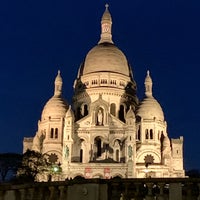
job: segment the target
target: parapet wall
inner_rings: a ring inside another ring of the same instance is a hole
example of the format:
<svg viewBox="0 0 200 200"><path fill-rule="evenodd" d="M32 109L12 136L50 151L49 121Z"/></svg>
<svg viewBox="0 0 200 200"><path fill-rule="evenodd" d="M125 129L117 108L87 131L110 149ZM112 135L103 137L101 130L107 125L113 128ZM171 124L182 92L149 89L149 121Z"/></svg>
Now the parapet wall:
<svg viewBox="0 0 200 200"><path fill-rule="evenodd" d="M187 178L179 179L172 178L164 179L151 178L143 179L125 179L115 178L107 180L103 179L80 179L68 180L64 182L44 182L36 183L18 184L14 185L10 184L0 184L0 200L134 200L141 200L145 199L152 200L158 199L159 200L163 199L170 200L185 200L183 199L192 200L196 200L200 199L200 179L185 179Z"/></svg>

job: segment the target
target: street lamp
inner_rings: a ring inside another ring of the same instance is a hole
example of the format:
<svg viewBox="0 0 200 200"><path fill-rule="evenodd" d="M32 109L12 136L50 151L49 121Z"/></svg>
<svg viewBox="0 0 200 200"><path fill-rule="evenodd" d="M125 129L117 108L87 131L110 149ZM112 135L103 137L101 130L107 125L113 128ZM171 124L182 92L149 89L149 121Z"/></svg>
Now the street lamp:
<svg viewBox="0 0 200 200"><path fill-rule="evenodd" d="M54 177L58 175L62 172L61 163L60 162L57 164L52 164L50 169L50 173L49 176L48 181L52 181L52 175Z"/></svg>

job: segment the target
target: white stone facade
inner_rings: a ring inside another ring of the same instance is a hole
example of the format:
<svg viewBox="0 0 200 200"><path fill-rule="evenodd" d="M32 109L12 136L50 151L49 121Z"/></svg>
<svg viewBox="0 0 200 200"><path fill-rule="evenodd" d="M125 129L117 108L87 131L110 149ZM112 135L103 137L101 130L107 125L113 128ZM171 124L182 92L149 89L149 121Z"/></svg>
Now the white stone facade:
<svg viewBox="0 0 200 200"><path fill-rule="evenodd" d="M74 88L73 105L69 106L62 96L62 79L59 71L55 81L55 88L53 97L46 103L42 112L41 118L38 123L38 130L33 138L24 138L24 152L29 149L49 154L52 164L61 164L62 172L58 179L63 180L80 176L87 178L109 178L117 176L124 178L164 177L185 177L183 166L183 137L176 139L169 139L167 132L167 126L161 106L153 96L152 89L153 82L148 71L145 81L145 98L139 101L136 95L136 86L130 66L123 52L116 47L112 40L112 19L107 5L101 21L101 34L99 43L89 51L79 69L77 78L74 83Z"/></svg>

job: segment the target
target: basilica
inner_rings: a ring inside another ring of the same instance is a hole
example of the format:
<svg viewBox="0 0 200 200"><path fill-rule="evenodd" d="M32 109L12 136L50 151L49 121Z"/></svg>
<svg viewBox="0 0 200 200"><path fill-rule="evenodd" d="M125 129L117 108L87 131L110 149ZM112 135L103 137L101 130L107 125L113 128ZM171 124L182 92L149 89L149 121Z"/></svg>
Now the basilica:
<svg viewBox="0 0 200 200"><path fill-rule="evenodd" d="M48 154L48 158L52 165L59 165L62 170L53 180L63 180L73 178L80 176L86 178L98 178L107 179L115 177L128 178L161 177L185 177L185 172L183 166L183 136L173 139L168 137L167 126L162 108L153 95L153 81L148 70L144 82L144 99L139 100L136 91L136 83L134 80L132 69L125 55L114 43L112 39L112 18L107 4L101 20L101 32L99 42L86 55L78 70L77 78L74 81L74 92L72 101L72 105L68 105L62 94L62 87L63 81L60 70L55 79L53 96L47 101L42 111L41 117L38 122L38 128L34 137L25 137L23 143L23 153L28 149L40 152L43 154ZM44 174L39 177L41 181L47 180L47 175Z"/></svg>

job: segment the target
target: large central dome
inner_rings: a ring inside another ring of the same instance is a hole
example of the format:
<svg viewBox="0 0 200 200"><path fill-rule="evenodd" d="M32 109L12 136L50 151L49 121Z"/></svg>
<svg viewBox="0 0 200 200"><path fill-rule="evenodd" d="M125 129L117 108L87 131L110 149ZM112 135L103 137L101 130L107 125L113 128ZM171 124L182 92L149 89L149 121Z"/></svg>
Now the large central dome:
<svg viewBox="0 0 200 200"><path fill-rule="evenodd" d="M104 72L111 72L121 74L130 77L131 75L129 65L125 55L124 54L119 48L115 46L112 40L112 19L110 13L108 9L108 5L106 5L106 8L101 20L101 34L99 43L89 51L80 70L81 75L85 75L93 73Z"/></svg>
<svg viewBox="0 0 200 200"><path fill-rule="evenodd" d="M113 72L129 76L129 68L127 60L125 56L121 50L117 48L114 44L106 42L99 44L90 50L86 57L84 64L83 73L83 75L96 72Z"/></svg>

